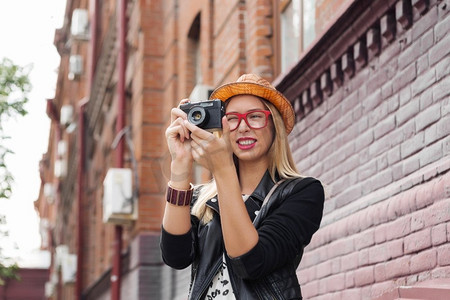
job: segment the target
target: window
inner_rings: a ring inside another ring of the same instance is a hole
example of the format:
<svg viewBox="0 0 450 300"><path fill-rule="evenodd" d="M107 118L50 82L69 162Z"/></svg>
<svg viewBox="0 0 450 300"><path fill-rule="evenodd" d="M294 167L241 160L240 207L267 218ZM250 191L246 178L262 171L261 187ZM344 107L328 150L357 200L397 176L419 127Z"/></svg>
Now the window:
<svg viewBox="0 0 450 300"><path fill-rule="evenodd" d="M187 46L188 52L187 58L188 60L188 64L187 68L190 74L193 74L190 76L192 82L189 82L188 85L189 89L191 89L197 84L202 82L201 58L200 39L200 31L201 17L200 12L196 17L191 25L190 29L188 33L188 42Z"/></svg>
<svg viewBox="0 0 450 300"><path fill-rule="evenodd" d="M303 49L301 50L305 50L312 42L315 38L316 37L315 26L315 18L316 20L315 11L315 4L316 0L303 0Z"/></svg>
<svg viewBox="0 0 450 300"><path fill-rule="evenodd" d="M300 26L301 22L300 15L300 0L293 0L291 1L285 1L284 6L281 7L282 11L280 20L281 24L281 71L283 72L287 70L290 66L298 60L300 52L301 47L300 42L300 34L301 30Z"/></svg>
<svg viewBox="0 0 450 300"><path fill-rule="evenodd" d="M286 0L281 2L280 7L281 15L280 19L281 43L281 71L284 72L298 60L301 53L312 43L316 36L315 27L315 11L316 0Z"/></svg>

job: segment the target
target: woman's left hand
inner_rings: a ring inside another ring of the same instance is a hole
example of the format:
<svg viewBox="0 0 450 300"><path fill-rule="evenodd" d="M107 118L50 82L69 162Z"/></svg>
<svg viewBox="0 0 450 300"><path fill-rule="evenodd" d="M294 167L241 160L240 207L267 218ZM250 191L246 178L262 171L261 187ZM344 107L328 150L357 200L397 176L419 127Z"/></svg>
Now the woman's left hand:
<svg viewBox="0 0 450 300"><path fill-rule="evenodd" d="M187 121L184 124L191 133L191 146L193 159L199 164L214 174L224 168L232 166L234 167L233 158L233 153L229 139L230 129L226 117L222 117L222 123L223 131L220 137L212 133L192 124Z"/></svg>

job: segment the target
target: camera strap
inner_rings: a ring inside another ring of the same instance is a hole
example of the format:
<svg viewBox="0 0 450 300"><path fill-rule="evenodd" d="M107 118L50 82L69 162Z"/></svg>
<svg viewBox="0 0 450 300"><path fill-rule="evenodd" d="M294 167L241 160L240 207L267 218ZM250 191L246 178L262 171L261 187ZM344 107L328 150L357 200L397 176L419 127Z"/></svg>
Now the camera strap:
<svg viewBox="0 0 450 300"><path fill-rule="evenodd" d="M261 212L266 206L270 198L275 191L279 186L282 183L287 179L285 178L284 178L275 183L272 187L269 192L265 197L261 206L260 210L260 214L254 219L253 224L257 225L256 224L258 220L258 223L260 218Z"/></svg>

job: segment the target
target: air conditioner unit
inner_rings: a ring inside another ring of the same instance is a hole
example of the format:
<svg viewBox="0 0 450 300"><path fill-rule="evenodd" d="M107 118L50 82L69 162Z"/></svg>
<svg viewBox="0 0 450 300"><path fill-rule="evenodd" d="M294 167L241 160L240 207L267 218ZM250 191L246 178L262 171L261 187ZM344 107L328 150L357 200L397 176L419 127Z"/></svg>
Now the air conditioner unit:
<svg viewBox="0 0 450 300"><path fill-rule="evenodd" d="M66 253L62 258L61 264L62 278L62 282L65 283L71 283L75 282L76 278L77 266L77 256L78 255Z"/></svg>
<svg viewBox="0 0 450 300"><path fill-rule="evenodd" d="M69 249L67 245L58 245L55 249L55 266L58 268L62 266L62 262L64 257L69 253Z"/></svg>
<svg viewBox="0 0 450 300"><path fill-rule="evenodd" d="M73 14L72 12L71 31L71 35L74 39L83 41L89 39L89 20L88 11L85 9L74 9Z"/></svg>
<svg viewBox="0 0 450 300"><path fill-rule="evenodd" d="M201 84L197 84L192 91L189 97L189 98L191 102L195 102L204 101L209 99L209 97L213 91L213 88L207 85Z"/></svg>
<svg viewBox="0 0 450 300"><path fill-rule="evenodd" d="M54 163L54 174L58 179L62 179L66 177L67 173L67 160L65 159L57 159Z"/></svg>
<svg viewBox="0 0 450 300"><path fill-rule="evenodd" d="M49 281L45 283L45 296L46 298L50 298L54 295L55 291L55 284L53 282Z"/></svg>
<svg viewBox="0 0 450 300"><path fill-rule="evenodd" d="M104 187L103 204L103 220L105 223L122 224L128 223L136 219L136 217L133 213L134 209L134 203L132 187L132 173L131 169L123 168L110 168L108 171L103 183Z"/></svg>
<svg viewBox="0 0 450 300"><path fill-rule="evenodd" d="M60 124L67 127L69 125L73 122L73 117L74 110L72 105L64 105L61 107L60 114Z"/></svg>
<svg viewBox="0 0 450 300"><path fill-rule="evenodd" d="M44 196L47 201L48 204L53 204L55 199L55 193L56 193L54 184L52 183L45 183L43 188L43 192Z"/></svg>
<svg viewBox="0 0 450 300"><path fill-rule="evenodd" d="M50 276L49 281L54 284L56 285L59 284L59 266L57 266L56 259L56 255L55 257L55 261L51 267L50 270Z"/></svg>
<svg viewBox="0 0 450 300"><path fill-rule="evenodd" d="M82 75L83 71L83 59L81 55L71 55L69 59L69 71L68 76L69 80L73 80L77 78Z"/></svg>
<svg viewBox="0 0 450 300"><path fill-rule="evenodd" d="M39 233L41 237L41 248L44 249L48 249L49 245L49 226L50 228L49 220L46 218L41 218L39 224Z"/></svg>
<svg viewBox="0 0 450 300"><path fill-rule="evenodd" d="M63 140L59 140L57 146L57 153L59 157L64 157L67 152L67 142Z"/></svg>

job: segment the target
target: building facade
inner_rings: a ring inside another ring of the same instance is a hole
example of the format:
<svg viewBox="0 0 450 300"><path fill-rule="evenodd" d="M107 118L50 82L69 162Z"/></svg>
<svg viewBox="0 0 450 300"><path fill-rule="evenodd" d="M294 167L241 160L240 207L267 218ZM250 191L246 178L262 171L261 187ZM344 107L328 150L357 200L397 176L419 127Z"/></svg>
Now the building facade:
<svg viewBox="0 0 450 300"><path fill-rule="evenodd" d="M328 190L322 226L306 249L298 274L305 299L396 299L408 286L422 292L449 293L450 267L450 124L449 103L450 69L450 0L293 0L289 1L241 0L137 1L67 0L64 26L55 32L55 41L61 60L55 98L47 100L47 112L52 121L48 149L40 163L42 186L36 206L42 221L42 246L52 252L52 264L47 286L47 297L54 299L186 299L190 276L189 270L175 271L164 265L160 257L159 240L170 158L165 143L165 130L169 123L170 110L183 98L206 99L211 90L222 83L236 80L242 73L256 73L273 82L291 101L297 113L296 125L289 138L298 169L304 174L320 178ZM206 171L194 168L197 183L210 178Z"/></svg>
<svg viewBox="0 0 450 300"><path fill-rule="evenodd" d="M20 268L17 273L19 279L7 279L4 284L5 285L0 285L0 299L15 300L21 300L25 299L30 300L43 300L47 299L45 293L45 284L49 278L49 270L42 268Z"/></svg>

